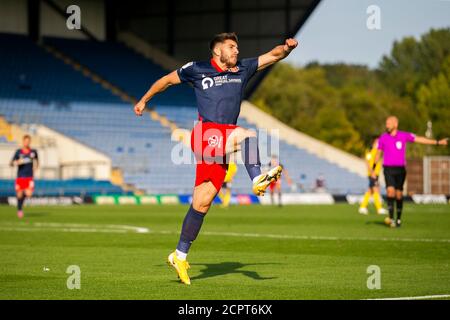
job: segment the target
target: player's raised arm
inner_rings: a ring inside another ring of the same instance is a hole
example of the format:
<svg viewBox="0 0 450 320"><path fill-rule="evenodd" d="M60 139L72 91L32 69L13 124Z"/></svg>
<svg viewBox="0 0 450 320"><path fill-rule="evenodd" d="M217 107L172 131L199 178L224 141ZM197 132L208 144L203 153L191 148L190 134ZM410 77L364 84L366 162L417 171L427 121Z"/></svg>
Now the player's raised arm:
<svg viewBox="0 0 450 320"><path fill-rule="evenodd" d="M134 107L134 111L137 116L141 116L145 108L146 104L153 96L166 90L169 86L174 85L181 83L181 81L176 70L159 79L155 82L153 84L147 92L141 99Z"/></svg>
<svg viewBox="0 0 450 320"><path fill-rule="evenodd" d="M39 168L39 160L37 152L35 152L36 155L34 159L33 160L33 170L37 171Z"/></svg>
<svg viewBox="0 0 450 320"><path fill-rule="evenodd" d="M258 71L263 69L283 59L288 56L291 51L296 48L298 44L297 40L293 39L294 38L286 39L285 44L277 46L267 53L262 55L258 57Z"/></svg>
<svg viewBox="0 0 450 320"><path fill-rule="evenodd" d="M10 162L10 166L13 167L19 165L19 153L16 151L13 157Z"/></svg>
<svg viewBox="0 0 450 320"><path fill-rule="evenodd" d="M415 143L431 145L440 145L444 146L448 145L448 141L449 139L447 138L439 140L431 139L424 137L420 136L416 136L414 142Z"/></svg>

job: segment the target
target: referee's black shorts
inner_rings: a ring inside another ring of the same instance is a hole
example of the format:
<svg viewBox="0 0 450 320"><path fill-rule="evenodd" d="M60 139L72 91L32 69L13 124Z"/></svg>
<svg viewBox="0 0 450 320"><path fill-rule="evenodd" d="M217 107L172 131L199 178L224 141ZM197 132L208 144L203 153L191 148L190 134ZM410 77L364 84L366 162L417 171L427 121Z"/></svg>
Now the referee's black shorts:
<svg viewBox="0 0 450 320"><path fill-rule="evenodd" d="M399 190L403 191L403 187L406 177L406 170L404 166L398 167L400 166L384 166L383 169L384 169L384 173L386 185L386 187L393 187L397 190Z"/></svg>

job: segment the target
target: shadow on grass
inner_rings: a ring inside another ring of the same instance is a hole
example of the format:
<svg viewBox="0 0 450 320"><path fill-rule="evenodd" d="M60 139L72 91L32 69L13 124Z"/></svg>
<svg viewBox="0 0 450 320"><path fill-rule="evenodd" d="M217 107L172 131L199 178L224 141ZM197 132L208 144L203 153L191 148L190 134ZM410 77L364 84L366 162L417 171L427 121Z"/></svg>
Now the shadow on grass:
<svg viewBox="0 0 450 320"><path fill-rule="evenodd" d="M209 264L203 264L199 263L194 265L200 265L205 267L199 271L202 273L190 279L192 280L203 279L213 277L230 274L241 274L247 277L251 278L255 280L265 280L274 279L277 277L263 277L259 275L256 271L240 270L244 267L256 265L272 265L276 263L263 263L245 264L238 262L221 262L223 263Z"/></svg>
<svg viewBox="0 0 450 320"><path fill-rule="evenodd" d="M368 225L374 225L381 226L385 228L387 228L387 225L383 222L385 221L369 221L365 223Z"/></svg>

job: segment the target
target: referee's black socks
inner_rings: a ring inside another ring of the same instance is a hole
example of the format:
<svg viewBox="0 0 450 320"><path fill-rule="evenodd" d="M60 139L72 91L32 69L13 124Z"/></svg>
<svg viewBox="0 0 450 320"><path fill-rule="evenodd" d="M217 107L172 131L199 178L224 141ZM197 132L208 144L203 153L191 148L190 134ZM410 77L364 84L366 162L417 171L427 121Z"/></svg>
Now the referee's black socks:
<svg viewBox="0 0 450 320"><path fill-rule="evenodd" d="M395 198L393 197L387 197L387 202L389 214L389 217L391 220L394 219L394 204Z"/></svg>
<svg viewBox="0 0 450 320"><path fill-rule="evenodd" d="M403 198L399 199L397 199L396 202L397 218L399 221L401 218L403 206Z"/></svg>

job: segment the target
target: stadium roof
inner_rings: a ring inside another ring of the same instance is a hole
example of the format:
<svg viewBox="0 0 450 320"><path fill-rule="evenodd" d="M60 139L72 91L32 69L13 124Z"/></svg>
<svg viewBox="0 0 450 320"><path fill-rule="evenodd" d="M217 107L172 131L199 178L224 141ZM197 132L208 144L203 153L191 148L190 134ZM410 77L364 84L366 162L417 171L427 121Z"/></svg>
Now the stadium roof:
<svg viewBox="0 0 450 320"><path fill-rule="evenodd" d="M240 57L251 57L265 53L277 45L284 43L284 39L294 37L321 0L167 0L151 1L129 0L125 1L117 0L96 0L88 3L100 4L92 6L88 10L83 3L83 15L90 16L91 23L97 21L98 25L105 25L103 39L115 41L119 32L130 32L183 63L195 60L206 60L210 58L209 43L214 34L233 31L237 33L239 40ZM66 19L67 15L63 5L66 1L62 0L34 0L28 2L28 25L29 35L33 40L38 40L40 36L40 20L44 19L40 15L39 3L44 3L61 17ZM245 98L249 97L256 89L261 81L271 71L270 67L258 73L249 84L245 93ZM100 39L82 21L80 32L86 37L93 40ZM56 25L50 24L50 29ZM98 11L98 7L104 7ZM49 19L48 14L45 19Z"/></svg>
<svg viewBox="0 0 450 320"><path fill-rule="evenodd" d="M237 33L239 38L240 57L248 57L258 55L267 51L279 44L283 43L285 38L294 36L318 4L320 0L200 0L165 0L144 2L135 0L126 1L106 1L107 18L110 22L108 37L113 40L116 31L129 31L134 33L168 54L183 62L195 60L204 60L209 58L208 44L214 34L224 32L233 31ZM256 76L247 88L246 97L251 95L270 69L268 68Z"/></svg>

